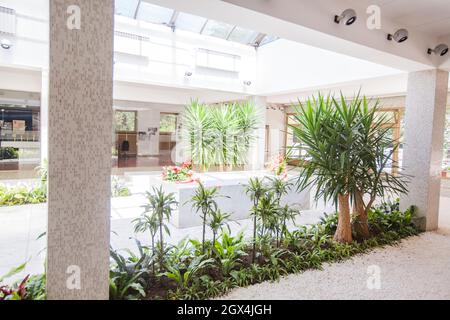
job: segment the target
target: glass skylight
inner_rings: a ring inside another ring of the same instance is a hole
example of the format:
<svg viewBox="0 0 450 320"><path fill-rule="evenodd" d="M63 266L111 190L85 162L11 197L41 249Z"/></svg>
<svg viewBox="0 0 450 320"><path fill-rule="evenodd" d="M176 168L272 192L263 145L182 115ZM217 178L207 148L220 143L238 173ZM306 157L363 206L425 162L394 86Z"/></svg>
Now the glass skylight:
<svg viewBox="0 0 450 320"><path fill-rule="evenodd" d="M160 25L166 25L174 30L178 29L201 34L207 36L211 36L243 44L257 47L269 43L278 39L277 37L267 35L251 30L221 22L216 21L183 12L179 12L169 8L158 6L142 0L115 0L115 14Z"/></svg>
<svg viewBox="0 0 450 320"><path fill-rule="evenodd" d="M139 6L137 17L138 20L142 20L148 22L158 24L169 24L170 21L174 13L174 10L147 3L148 2L141 2Z"/></svg>
<svg viewBox="0 0 450 320"><path fill-rule="evenodd" d="M118 15L126 16L127 17L134 18L139 2L139 0L116 0L115 3L115 13Z"/></svg>
<svg viewBox="0 0 450 320"><path fill-rule="evenodd" d="M234 27L231 25L225 23L219 22L212 20L208 20L208 21L203 30L202 34L205 35L226 39Z"/></svg>
<svg viewBox="0 0 450 320"><path fill-rule="evenodd" d="M228 39L228 40L238 42L242 44L253 44L259 33L255 31L249 30L239 27L235 27Z"/></svg>
<svg viewBox="0 0 450 320"><path fill-rule="evenodd" d="M276 40L278 40L278 37L269 35L266 35L262 41L261 40L260 46L265 45Z"/></svg>
<svg viewBox="0 0 450 320"><path fill-rule="evenodd" d="M197 33L200 33L207 20L208 19L189 14L181 12L180 12L176 20L175 27L180 29L182 30L189 31Z"/></svg>

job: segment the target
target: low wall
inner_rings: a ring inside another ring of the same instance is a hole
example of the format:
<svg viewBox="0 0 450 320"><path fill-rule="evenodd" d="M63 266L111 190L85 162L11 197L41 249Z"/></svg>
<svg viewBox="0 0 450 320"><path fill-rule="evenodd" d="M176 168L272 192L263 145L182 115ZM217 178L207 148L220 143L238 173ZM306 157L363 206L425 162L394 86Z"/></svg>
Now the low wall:
<svg viewBox="0 0 450 320"><path fill-rule="evenodd" d="M231 214L230 220L240 220L249 218L252 203L245 191L245 187L248 183L249 179L253 177L271 177L270 173L263 171L244 171L240 172L227 172L198 174L195 178L199 178L206 187L219 187L221 197L217 199L218 206L223 212ZM200 213L197 213L190 202L198 185L196 182L185 184L179 184L171 182L163 181L161 177L150 177L150 185L162 185L165 191L174 193L179 204L178 210L173 213L170 223L179 228L188 228L202 225ZM282 198L282 205L288 204L306 210L310 208L310 191L305 191L298 193L295 188Z"/></svg>

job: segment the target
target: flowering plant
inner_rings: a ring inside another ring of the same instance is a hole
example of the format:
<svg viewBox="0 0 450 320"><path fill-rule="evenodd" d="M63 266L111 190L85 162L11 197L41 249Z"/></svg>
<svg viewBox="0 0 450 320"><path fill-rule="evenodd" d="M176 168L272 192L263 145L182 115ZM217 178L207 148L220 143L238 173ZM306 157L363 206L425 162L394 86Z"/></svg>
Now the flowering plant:
<svg viewBox="0 0 450 320"><path fill-rule="evenodd" d="M287 177L287 163L286 159L282 154L278 154L278 155L272 158L269 166L269 170L275 174L277 176L285 178Z"/></svg>
<svg viewBox="0 0 450 320"><path fill-rule="evenodd" d="M163 173L162 175L164 180L168 181L177 182L192 182L194 173L192 169L192 162L190 161L184 161L181 166L174 166L164 167L163 169Z"/></svg>

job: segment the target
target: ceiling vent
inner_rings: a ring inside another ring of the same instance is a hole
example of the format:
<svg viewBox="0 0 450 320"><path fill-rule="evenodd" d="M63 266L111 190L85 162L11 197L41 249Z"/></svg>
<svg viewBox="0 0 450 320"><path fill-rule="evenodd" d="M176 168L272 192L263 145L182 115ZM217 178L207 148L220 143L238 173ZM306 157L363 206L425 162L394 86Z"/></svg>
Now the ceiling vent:
<svg viewBox="0 0 450 320"><path fill-rule="evenodd" d="M0 6L0 35L5 35L14 36L16 33L16 13L14 9L3 7Z"/></svg>
<svg viewBox="0 0 450 320"><path fill-rule="evenodd" d="M126 38L143 42L149 42L150 40L150 38L146 36L142 36L137 34L129 33L120 31L116 31L114 32L115 36Z"/></svg>

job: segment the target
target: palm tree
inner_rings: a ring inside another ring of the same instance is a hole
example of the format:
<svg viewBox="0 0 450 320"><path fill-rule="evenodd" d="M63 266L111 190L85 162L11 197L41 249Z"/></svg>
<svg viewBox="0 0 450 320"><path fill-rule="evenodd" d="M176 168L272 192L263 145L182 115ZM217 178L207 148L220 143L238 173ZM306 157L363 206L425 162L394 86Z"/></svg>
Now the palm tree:
<svg viewBox="0 0 450 320"><path fill-rule="evenodd" d="M353 170L355 164L349 151L355 148L356 142L355 132L356 108L349 108L345 105L341 108L339 104L335 104L333 99L319 95L318 99L309 99L303 104L299 102L294 116L300 125L292 127L294 135L303 143L307 153L307 159L303 161L298 181L298 187L302 190L314 185L316 190L314 196L316 201L323 197L324 201L331 201L339 207L339 222L334 239L339 242L351 242L352 238L349 201L354 179Z"/></svg>
<svg viewBox="0 0 450 320"><path fill-rule="evenodd" d="M395 144L389 138L384 128L385 120L375 117L378 107L369 108L367 100L358 96L348 102L342 94L339 100L319 95L317 99L309 99L304 103L299 102L296 108L295 120L300 124L292 127L294 135L302 142L308 154L302 163L297 187L302 190L315 185L315 200L322 198L326 201L332 201L334 205L338 207L339 219L337 229L334 237L335 241L348 243L352 241L352 230L350 210L350 201L353 202L361 228L366 229L362 231L368 237L367 213L377 196L383 196L389 192L406 192L406 184L403 176L396 176L385 171L387 164L392 162L393 151L387 152L389 146ZM365 205L363 198L366 193L370 194L370 201Z"/></svg>

